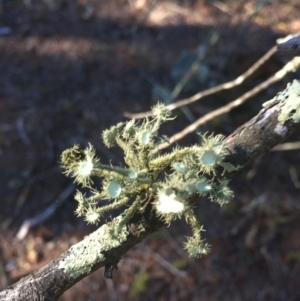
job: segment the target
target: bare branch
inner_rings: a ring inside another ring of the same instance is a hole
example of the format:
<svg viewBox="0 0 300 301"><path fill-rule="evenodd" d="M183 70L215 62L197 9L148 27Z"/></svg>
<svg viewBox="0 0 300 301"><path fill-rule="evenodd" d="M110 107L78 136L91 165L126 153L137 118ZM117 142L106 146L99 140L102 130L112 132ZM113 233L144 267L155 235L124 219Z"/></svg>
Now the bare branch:
<svg viewBox="0 0 300 301"><path fill-rule="evenodd" d="M299 66L300 62L300 58L296 57L290 61L280 70L267 80L263 82L254 88L230 103L211 112L203 116L180 132L177 133L170 137L169 141L164 143L159 146L159 149L164 149L170 146L174 143L178 141L187 135L195 131L201 125L219 116L227 113L244 103L245 101L254 96L276 82L282 79L286 74L290 72L294 72Z"/></svg>
<svg viewBox="0 0 300 301"><path fill-rule="evenodd" d="M299 37L300 32L299 32L294 35L290 35L278 41L279 43L277 47L277 51L279 55L287 56L290 57L299 56L300 54L300 35Z"/></svg>
<svg viewBox="0 0 300 301"><path fill-rule="evenodd" d="M214 94L223 90L230 89L241 84L262 65L277 51L276 46L274 46L262 57L252 66L245 72L234 80L224 83L200 92L192 96L178 101L174 103L167 106L168 110L173 110L182 106L190 104L206 96ZM152 115L152 111L143 112L134 114L129 112L125 112L124 115L125 117L137 119L148 117Z"/></svg>

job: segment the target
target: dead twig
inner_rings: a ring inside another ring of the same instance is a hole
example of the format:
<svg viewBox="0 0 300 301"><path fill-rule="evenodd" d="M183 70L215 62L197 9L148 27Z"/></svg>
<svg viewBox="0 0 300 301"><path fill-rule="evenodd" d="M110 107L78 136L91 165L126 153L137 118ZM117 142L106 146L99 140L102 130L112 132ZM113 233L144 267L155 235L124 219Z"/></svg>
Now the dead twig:
<svg viewBox="0 0 300 301"><path fill-rule="evenodd" d="M167 107L170 111L178 108L192 103L206 96L214 94L223 90L230 89L241 84L262 65L274 54L277 50L276 46L274 46L262 57L252 66L245 72L234 80L224 83L200 92L190 97L180 100L175 103L168 105ZM124 116L130 118L139 119L151 116L152 111L145 112L137 113L124 112Z"/></svg>
<svg viewBox="0 0 300 301"><path fill-rule="evenodd" d="M14 205L14 209L12 213L8 216L6 220L1 223L1 227L2 229L6 229L14 222L21 210L24 205L25 202L32 187L32 185L58 172L59 169L56 167L49 169L31 177L28 181L26 181L21 189L21 191L17 198L16 204ZM30 175L31 174L34 167L31 167L29 171Z"/></svg>
<svg viewBox="0 0 300 301"><path fill-rule="evenodd" d="M254 96L276 82L282 79L287 73L295 71L299 67L300 63L300 57L295 57L290 61L281 69L277 72L271 77L243 95L235 100L226 105L215 110L205 115L181 131L171 136L168 142L163 143L159 146L159 150L164 149L170 146L184 137L188 134L195 131L199 126L213 119L218 116L222 115L228 112L244 103L248 99Z"/></svg>
<svg viewBox="0 0 300 301"><path fill-rule="evenodd" d="M53 215L54 213L62 204L71 194L74 190L74 184L71 184L64 190L52 204L41 213L36 216L32 218L26 219L21 226L16 236L17 239L21 240L25 238L30 228L36 225L41 223Z"/></svg>
<svg viewBox="0 0 300 301"><path fill-rule="evenodd" d="M168 261L165 259L159 254L153 251L149 248L147 246L147 252L149 252L154 259L162 266L172 274L175 276L185 278L187 277L187 273L178 269Z"/></svg>
<svg viewBox="0 0 300 301"><path fill-rule="evenodd" d="M24 125L24 121L22 117L21 117L17 120L16 125L16 127L19 135L23 143L27 146L31 145L32 143L25 130Z"/></svg>
<svg viewBox="0 0 300 301"><path fill-rule="evenodd" d="M285 151L296 150L300 149L300 141L296 141L298 142L289 142L280 144L274 147L271 151Z"/></svg>

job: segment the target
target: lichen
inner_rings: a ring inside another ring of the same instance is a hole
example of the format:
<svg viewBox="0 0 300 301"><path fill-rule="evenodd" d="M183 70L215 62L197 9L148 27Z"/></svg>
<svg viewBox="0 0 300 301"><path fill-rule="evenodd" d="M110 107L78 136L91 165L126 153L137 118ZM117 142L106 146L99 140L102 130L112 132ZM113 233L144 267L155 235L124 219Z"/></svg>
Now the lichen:
<svg viewBox="0 0 300 301"><path fill-rule="evenodd" d="M291 120L295 123L299 123L300 119L300 83L298 80L294 80L293 82L288 84L286 89L281 92L278 93L276 97L269 101L263 104L263 107L267 108L271 105L277 102L280 107L280 112L278 116L278 121L282 123L283 125L286 121Z"/></svg>
<svg viewBox="0 0 300 301"><path fill-rule="evenodd" d="M94 265L100 262L105 260L103 253L104 251L108 251L119 246L127 239L128 233L126 226L119 227L121 221L121 217L118 217L110 223L104 225L94 232L85 238L80 242L72 246L68 251L67 255L59 264L59 268L64 270L70 277L75 278L79 277L81 275L85 275L89 273Z"/></svg>
<svg viewBox="0 0 300 301"><path fill-rule="evenodd" d="M70 274L76 276L89 271L95 262L104 260L103 252L107 243L109 249L126 237L126 226L130 227L132 219L136 213L141 213L149 205L159 218L168 224L177 219L184 217L189 224L193 234L186 245L191 254L198 256L207 251L207 247L200 235L202 228L198 215L194 212L195 202L197 198L207 197L221 205L228 203L233 197L233 192L227 187L228 182L224 176L226 172L235 170L239 168L223 161L227 154L223 135L200 135L202 139L201 144L182 148L176 147L169 153L163 155L159 154L159 146L162 142L158 136L158 131L162 123L171 119L170 113L163 104L158 104L153 109L153 118L147 118L142 122L129 121L120 123L104 131L102 135L104 144L108 147L118 145L124 152L124 160L127 165L126 167L102 164L96 156L94 148L90 145L83 151L77 146L63 152L61 159L66 174L74 177L76 182L89 189L91 196L87 197L78 191L75 198L79 204L75 212L77 216L82 216L87 222L97 224L105 213L122 207L121 220L117 228L123 229L120 233L111 228L100 228L100 235L96 234L84 240L83 244L79 244L70 249L70 253L62 266ZM99 177L102 181L101 189L92 186L92 177ZM136 230L143 226L135 224ZM100 200L108 200L104 205ZM92 244L92 250L87 245Z"/></svg>

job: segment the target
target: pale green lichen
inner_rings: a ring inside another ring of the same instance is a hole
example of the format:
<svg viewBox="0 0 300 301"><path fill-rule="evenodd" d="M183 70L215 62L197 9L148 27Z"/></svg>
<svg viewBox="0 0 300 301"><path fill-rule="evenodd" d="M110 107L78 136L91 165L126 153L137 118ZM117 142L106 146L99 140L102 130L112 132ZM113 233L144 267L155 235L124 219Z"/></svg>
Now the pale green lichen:
<svg viewBox="0 0 300 301"><path fill-rule="evenodd" d="M176 193L173 189L169 188L168 188L163 191L162 191L158 194L158 198L155 204L156 211L160 213L158 214L164 214L166 215L171 214L182 214L182 212L184 212L185 207L185 203L177 197Z"/></svg>
<svg viewBox="0 0 300 301"><path fill-rule="evenodd" d="M120 215L122 219L118 227L124 229L120 233L113 228L100 228L102 237L98 236L85 239L84 244L79 244L70 249L70 254L63 265L69 273L76 276L88 272L95 262L105 260L102 253L107 243L109 249L115 242L120 243L126 233L126 225L130 224L135 214L142 212L148 205L152 206L151 212L155 212L157 216L168 224L177 219L183 217L187 220L193 233L193 239L188 240L187 249L192 254L197 256L206 252L207 248L200 236L202 228L194 209L196 199L207 196L212 200L222 205L228 202L232 198L233 194L227 186L227 182L223 175L239 168L224 162L227 152L222 135L201 135L202 139L201 145L197 145L182 148L176 147L169 153L162 155L158 151L160 139L157 135L161 124L170 119L170 113L164 105L158 104L153 109L153 118L147 118L142 122L129 121L120 123L104 131L102 136L105 146L110 147L117 144L124 152L124 160L127 165L126 167L102 164L95 154L95 150L90 146L83 151L77 146L63 152L62 157L62 164L65 169L66 174L73 176L76 182L88 188L91 196L87 197L78 191L75 197L78 203L75 215L82 216L88 223L97 224L105 214L119 208L124 209ZM100 190L92 186L93 182L91 177L101 178L102 186ZM92 244L92 251L84 249L88 244ZM144 226L136 224L134 228L139 229ZM79 262L75 257L80 257ZM108 200L104 203L100 200ZM220 171L225 174L220 175Z"/></svg>
<svg viewBox="0 0 300 301"><path fill-rule="evenodd" d="M108 192L111 198L117 198L120 194L122 190L122 188L120 184L115 180L112 180L109 184L107 188L107 192Z"/></svg>
<svg viewBox="0 0 300 301"><path fill-rule="evenodd" d="M212 185L208 183L207 179L205 178L204 178L200 179L200 180L196 182L195 188L201 193L205 193L206 192L211 191L212 187Z"/></svg>
<svg viewBox="0 0 300 301"><path fill-rule="evenodd" d="M63 152L61 159L66 174L74 178L76 182L90 190L89 198L78 191L75 197L78 203L75 213L83 218L89 223L97 224L104 214L113 210L123 208L121 215L110 223L103 226L79 243L71 247L65 259L58 265L73 278L89 273L95 264L105 260L103 253L119 246L127 239L128 233L127 228L136 213L144 213L147 206L152 206L151 211L168 224L181 217L185 218L192 231L192 236L188 238L184 248L193 256L199 256L208 252L209 248L200 236L203 229L198 216L194 211L195 199L206 197L222 206L230 202L233 197L233 193L228 186L225 173L235 171L240 168L224 161L228 153L223 135L201 135L202 144L182 148L176 147L169 153L162 155L158 152L161 141L157 134L162 123L170 119L170 113L164 105L158 104L153 109L153 116L141 122L131 121L120 123L104 131L102 135L104 143L107 147L118 145L124 152L125 167L102 164L96 156L94 148L90 145L83 151L77 145ZM278 104L280 111L277 119L283 124L289 119L296 123L300 121L300 85L299 81L295 81L273 99L263 105L266 109ZM102 178L102 186L100 190L92 185L92 177ZM144 225L135 223L136 234L145 231ZM108 201L103 204L104 199Z"/></svg>
<svg viewBox="0 0 300 301"><path fill-rule="evenodd" d="M293 122L298 123L299 123L300 119L300 83L298 80L294 80L293 82L288 84L286 89L279 93L278 93L276 97L269 101L263 104L263 107L267 108L276 103L277 102L281 109L281 110L278 116L278 120L282 123L284 123L289 120L293 120Z"/></svg>
<svg viewBox="0 0 300 301"><path fill-rule="evenodd" d="M122 217L118 217L110 223L104 225L90 235L86 237L80 242L72 246L68 251L67 255L59 264L59 268L65 270L63 271L73 278L78 278L79 276L88 274L91 270L94 265L100 262L105 260L103 253L104 251L108 251L121 245L125 241L127 240L128 232L126 226L119 226L122 221Z"/></svg>

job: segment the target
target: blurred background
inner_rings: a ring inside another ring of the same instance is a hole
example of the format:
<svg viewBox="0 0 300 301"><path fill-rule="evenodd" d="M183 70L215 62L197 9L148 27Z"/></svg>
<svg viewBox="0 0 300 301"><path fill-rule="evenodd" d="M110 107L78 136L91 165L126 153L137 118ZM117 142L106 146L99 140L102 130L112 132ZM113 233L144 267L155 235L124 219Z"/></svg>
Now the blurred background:
<svg viewBox="0 0 300 301"><path fill-rule="evenodd" d="M4 288L51 261L95 229L73 215L77 203L72 199L76 191L71 179L64 176L59 166L60 155L63 150L75 144L86 146L89 142L94 145L103 163L123 164L122 154L117 148L105 149L101 139L102 130L125 119L124 112L136 113L146 111L159 100L167 104L236 78L250 67L276 43L276 39L300 30L300 1L274 1L134 0L0 0L0 256L0 289ZM300 243L299 150L271 152L240 171L230 182L235 194L234 202L222 208L205 200L200 201L197 209L206 230L204 236L211 247L211 253L199 259L190 258L181 246L190 231L183 221L179 221L156 233L128 252L120 262L112 280L104 280L103 270L97 271L67 291L59 300L142 300L265 301L300 301ZM160 134L171 136L210 111L225 105L270 77L285 64L286 59L275 55L241 85L204 98L183 109L175 109L176 120L166 124ZM237 108L202 125L198 130L203 133L208 131L228 135L238 127L256 115L264 102L272 98L299 74L295 72L266 89ZM174 88L202 52L206 53L191 79L174 94ZM200 137L194 133L177 142L181 146L197 143ZM39 215L41 219L33 221L33 226L26 228L24 222ZM300 141L300 133L295 133L288 141Z"/></svg>

